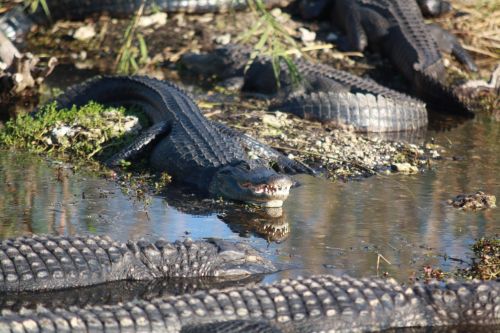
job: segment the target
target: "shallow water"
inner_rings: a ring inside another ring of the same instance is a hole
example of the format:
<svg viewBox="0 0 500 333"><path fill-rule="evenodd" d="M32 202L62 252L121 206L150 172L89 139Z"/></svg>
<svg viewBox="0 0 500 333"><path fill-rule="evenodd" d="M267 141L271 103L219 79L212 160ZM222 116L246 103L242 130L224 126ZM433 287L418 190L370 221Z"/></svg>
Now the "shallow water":
<svg viewBox="0 0 500 333"><path fill-rule="evenodd" d="M239 205L216 207L210 202L197 200L170 188L166 192L168 196L154 195L140 201L115 182L84 171L73 172L60 163L28 153L0 151L0 239L32 233L66 234L87 233L107 235L119 240L162 237L172 241L184 237L196 238L215 237L248 241L285 270L264 278L269 281L285 276L326 272L347 272L357 277L387 274L403 282L420 273L425 264L452 272L460 262L449 258L468 260L471 254L469 248L476 238L500 233L500 209L492 209L476 212L464 212L447 205L446 201L461 193L471 193L479 189L500 198L500 122L487 115L479 115L474 119L445 132L428 131L427 138L446 148L444 159L433 163L429 170L417 175L381 175L358 181L332 183L320 177L296 176L301 186L293 189L281 212L251 212ZM51 87L64 87L94 75L94 71L75 71L70 67L60 66L46 81L44 101L51 92Z"/></svg>
<svg viewBox="0 0 500 333"><path fill-rule="evenodd" d="M292 190L280 217L270 217L264 213L245 212L243 207L234 204L217 211L196 211L194 215L181 212L194 203L185 200L174 200L158 195L142 202L126 194L116 181L108 180L84 171L73 172L56 162L29 153L0 151L0 239L32 233L66 234L87 233L109 235L118 240L163 237L171 241L184 237L196 239L207 237L218 237L230 239L246 239L286 270L265 278L269 281L284 276L332 271L349 273L356 276L373 276L386 273L404 282L426 265L437 266L452 271L459 263L446 257L468 260L470 254L469 247L476 238L493 235L500 232L500 209L492 209L476 212L464 212L447 205L445 201L458 194L481 190L500 197L500 123L481 116L447 132L431 132L427 135L446 148L445 159L435 162L431 169L417 175L382 175L359 181L333 183L321 178L297 176L301 186ZM264 224L290 233L274 237L261 229ZM178 201L185 203L177 210ZM205 203L194 202L203 207Z"/></svg>

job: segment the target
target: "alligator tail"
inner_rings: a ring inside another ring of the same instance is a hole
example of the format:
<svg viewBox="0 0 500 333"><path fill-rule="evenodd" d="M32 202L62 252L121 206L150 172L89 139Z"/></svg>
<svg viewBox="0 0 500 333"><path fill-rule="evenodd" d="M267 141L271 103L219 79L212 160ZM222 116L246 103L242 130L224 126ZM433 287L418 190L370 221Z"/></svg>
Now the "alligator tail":
<svg viewBox="0 0 500 333"><path fill-rule="evenodd" d="M426 126L428 122L425 104L408 100L396 100L379 95L344 92L329 92L300 94L290 98L281 104L274 104L272 108L291 113L303 118L317 120L323 122L333 123L341 127L348 124L358 132L394 132L415 130Z"/></svg>

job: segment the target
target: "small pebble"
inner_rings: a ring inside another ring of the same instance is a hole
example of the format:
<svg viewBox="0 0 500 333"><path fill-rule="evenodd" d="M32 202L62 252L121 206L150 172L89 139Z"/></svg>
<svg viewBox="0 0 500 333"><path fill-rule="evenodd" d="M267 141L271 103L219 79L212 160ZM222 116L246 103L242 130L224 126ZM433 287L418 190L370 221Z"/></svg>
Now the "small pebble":
<svg viewBox="0 0 500 333"><path fill-rule="evenodd" d="M78 40L82 40L82 41L91 39L97 34L93 25L85 25L87 26L83 26L79 27L74 33L72 37Z"/></svg>

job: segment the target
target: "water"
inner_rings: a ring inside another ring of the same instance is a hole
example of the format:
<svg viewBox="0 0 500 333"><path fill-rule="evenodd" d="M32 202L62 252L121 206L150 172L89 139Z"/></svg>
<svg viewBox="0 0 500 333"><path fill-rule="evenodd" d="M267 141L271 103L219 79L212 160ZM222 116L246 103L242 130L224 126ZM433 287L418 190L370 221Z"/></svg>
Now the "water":
<svg viewBox="0 0 500 333"><path fill-rule="evenodd" d="M197 239L216 237L249 242L284 270L265 277L266 282L302 274L346 272L357 277L366 276L389 275L402 282L422 273L422 266L440 267L447 271L455 270L460 262L452 259L469 260L472 253L469 248L476 238L500 233L500 209L475 212L464 212L447 205L446 201L458 194L482 190L500 198L500 122L487 115L480 115L473 120L444 132L427 132L427 140L433 139L447 150L442 161L435 162L429 171L416 175L381 175L358 181L332 183L324 179L307 176L296 176L301 186L293 189L282 210L269 212L249 211L240 205L218 206L209 201L194 198L189 194L168 188L165 195L148 196L146 201L129 194L115 181L102 178L84 170L74 172L62 165L45 157L22 152L0 151L0 239L34 233L67 235L78 234L93 234L108 235L118 240L162 237L172 241L186 237ZM51 87L64 87L94 75L94 71L78 71L59 65L55 72L46 80L45 95L51 95Z"/></svg>
<svg viewBox="0 0 500 333"><path fill-rule="evenodd" d="M173 192L168 196L151 196L150 200L140 201L135 197L126 194L116 181L105 179L84 171L74 172L55 162L41 156L20 152L0 151L0 239L33 233L68 234L85 233L107 235L122 241L130 239L163 237L171 241L185 237L196 239L215 237L248 241L286 270L266 277L267 282L281 277L307 273L346 272L359 277L386 273L401 281L406 281L427 265L453 271L459 263L446 257L468 260L470 254L469 247L476 238L500 233L500 209L492 209L476 212L466 212L452 208L445 201L460 193L469 193L480 189L500 198L500 123L486 116L481 116L447 132L430 132L429 136L447 149L444 160L436 162L431 169L422 174L407 176L401 175L377 176L361 181L333 183L321 178L297 176L301 186L293 190L282 211L273 213L282 216L272 217L262 212L248 212L237 204L211 211L207 203L189 199L189 194L179 200L179 194ZM282 231L280 235L266 234L264 226Z"/></svg>

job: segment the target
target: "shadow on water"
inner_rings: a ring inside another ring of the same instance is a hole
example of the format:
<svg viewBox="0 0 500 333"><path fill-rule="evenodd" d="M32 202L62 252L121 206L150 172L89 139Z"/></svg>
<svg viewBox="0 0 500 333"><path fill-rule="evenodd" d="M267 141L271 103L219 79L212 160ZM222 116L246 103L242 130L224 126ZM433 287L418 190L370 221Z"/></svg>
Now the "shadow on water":
<svg viewBox="0 0 500 333"><path fill-rule="evenodd" d="M0 299L0 309L9 309L15 311L19 311L22 307L29 308L35 308L39 305L49 308L76 306L83 307L89 305L111 305L131 301L135 299L148 300L152 300L156 298L180 295L187 293L192 293L198 290L207 290L213 288L221 289L224 288L242 286L252 283L257 283L262 280L262 276L256 275L241 279L230 280L232 279L203 278L199 279L173 278L166 280L142 281L121 281L80 288L67 289L49 292L34 292L11 293L3 295Z"/></svg>

